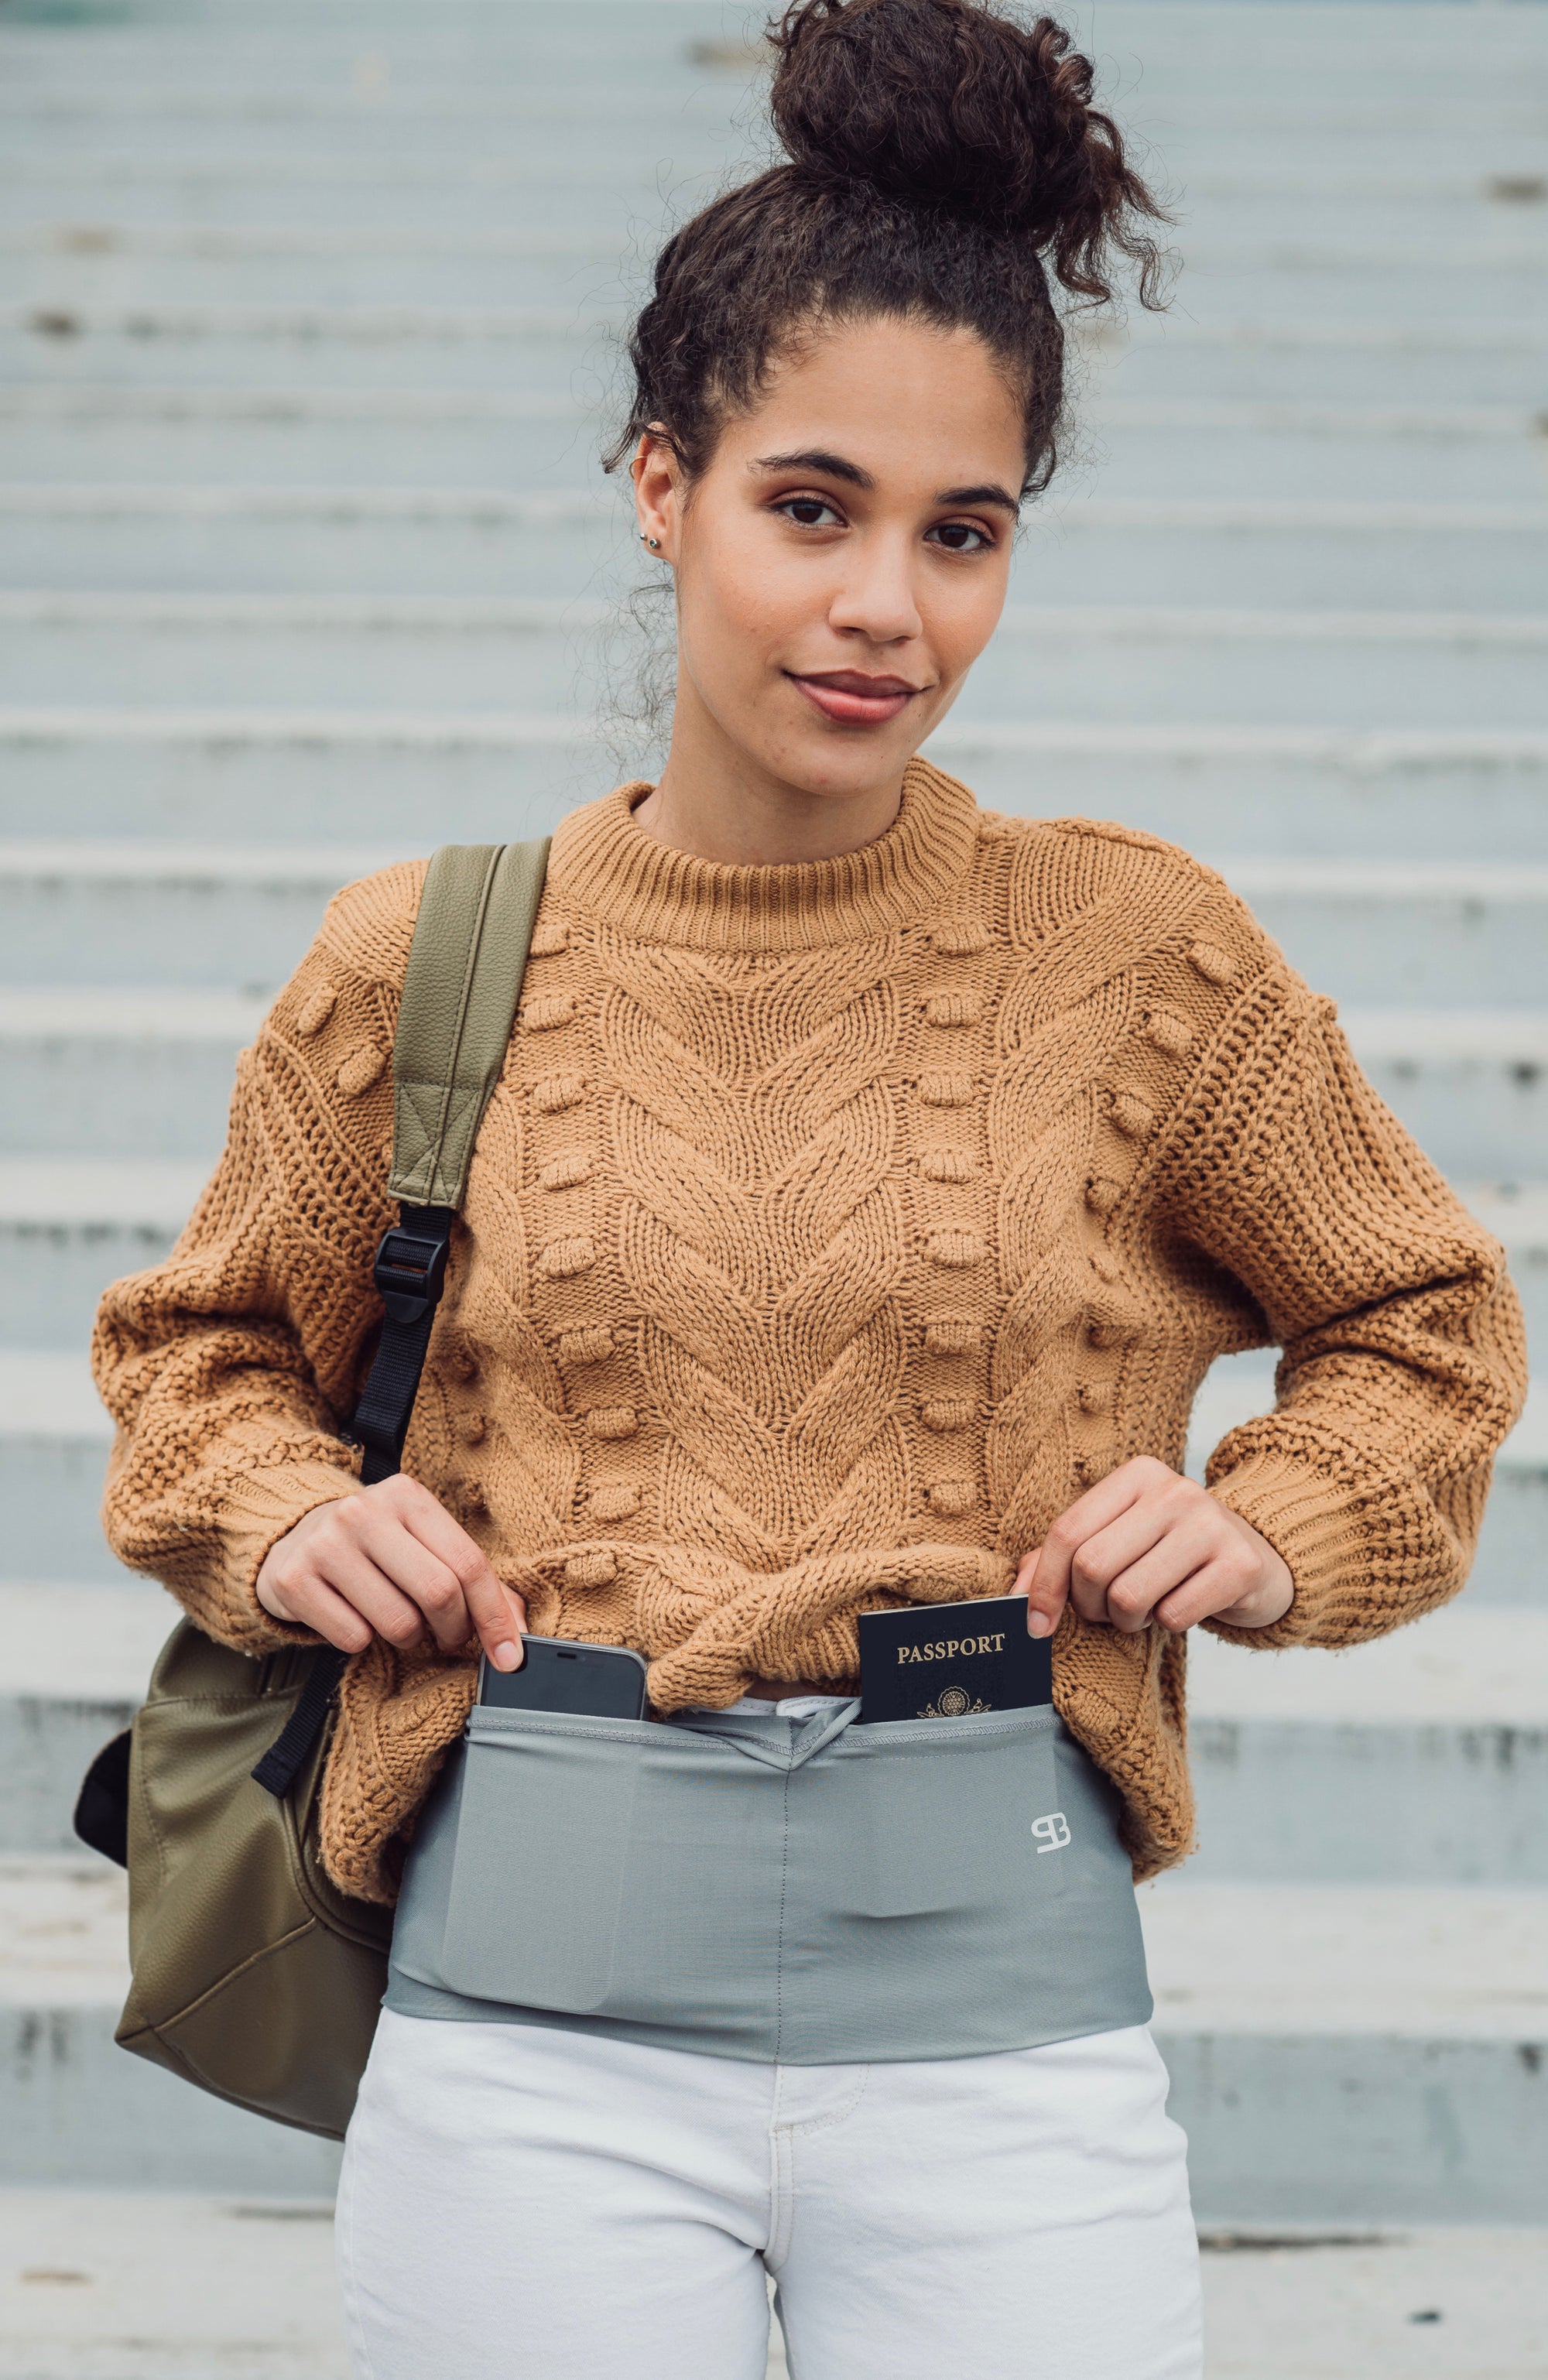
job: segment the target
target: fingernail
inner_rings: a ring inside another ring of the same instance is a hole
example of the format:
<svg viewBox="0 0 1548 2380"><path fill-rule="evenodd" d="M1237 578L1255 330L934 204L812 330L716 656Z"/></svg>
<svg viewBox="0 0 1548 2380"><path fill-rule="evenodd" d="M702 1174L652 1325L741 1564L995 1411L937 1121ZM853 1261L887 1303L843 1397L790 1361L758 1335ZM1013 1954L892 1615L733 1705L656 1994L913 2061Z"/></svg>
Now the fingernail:
<svg viewBox="0 0 1548 2380"><path fill-rule="evenodd" d="M1053 1633L1054 1622L1046 1612L1035 1608L1030 1608L1028 1623L1030 1634L1035 1638L1043 1638Z"/></svg>
<svg viewBox="0 0 1548 2380"><path fill-rule="evenodd" d="M516 1643L506 1640L495 1646L491 1657L498 1670L510 1672L519 1666L521 1656L519 1647Z"/></svg>

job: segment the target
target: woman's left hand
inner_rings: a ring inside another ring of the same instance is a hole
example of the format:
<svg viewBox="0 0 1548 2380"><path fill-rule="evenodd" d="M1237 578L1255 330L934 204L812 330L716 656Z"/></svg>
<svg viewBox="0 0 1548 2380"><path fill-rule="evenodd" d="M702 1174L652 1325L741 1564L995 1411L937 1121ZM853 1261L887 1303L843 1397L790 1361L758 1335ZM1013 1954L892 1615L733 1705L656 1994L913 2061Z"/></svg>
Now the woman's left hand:
<svg viewBox="0 0 1548 2380"><path fill-rule="evenodd" d="M1125 1463L1078 1500L1051 1527L1042 1548L1024 1556L1012 1590L1029 1596L1028 1626L1033 1636L1050 1635L1068 1601L1085 1620L1137 1633L1152 1622L1179 1633L1212 1616L1246 1629L1267 1626L1284 1616L1294 1597L1294 1582L1286 1561L1262 1535L1198 1486L1154 1458L1140 1456Z"/></svg>

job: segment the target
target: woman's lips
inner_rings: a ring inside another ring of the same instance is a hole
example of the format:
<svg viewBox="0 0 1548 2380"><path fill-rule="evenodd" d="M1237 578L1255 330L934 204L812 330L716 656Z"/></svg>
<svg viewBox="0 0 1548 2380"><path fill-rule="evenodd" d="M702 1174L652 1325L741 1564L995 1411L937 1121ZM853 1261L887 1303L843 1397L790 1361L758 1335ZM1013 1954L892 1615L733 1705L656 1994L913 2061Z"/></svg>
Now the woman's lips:
<svg viewBox="0 0 1548 2380"><path fill-rule="evenodd" d="M895 718L921 689L899 679L845 672L812 675L790 674L792 681L823 715L844 723L879 725Z"/></svg>

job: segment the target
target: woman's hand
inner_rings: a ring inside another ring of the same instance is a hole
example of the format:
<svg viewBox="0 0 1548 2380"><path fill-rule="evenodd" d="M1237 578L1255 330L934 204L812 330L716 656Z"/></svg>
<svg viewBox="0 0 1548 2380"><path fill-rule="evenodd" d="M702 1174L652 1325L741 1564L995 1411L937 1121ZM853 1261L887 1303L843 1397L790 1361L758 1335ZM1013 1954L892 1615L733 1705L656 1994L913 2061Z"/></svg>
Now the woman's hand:
<svg viewBox="0 0 1548 2380"><path fill-rule="evenodd" d="M1170 1631L1182 1632L1208 1617L1220 1617L1241 1628L1265 1627L1282 1617L1293 1600L1294 1585L1288 1566L1264 1537L1197 1485L1152 1457L1136 1457L1123 1464L1082 1496L1053 1524L1041 1548L1023 1557L1012 1591L1029 1594L1028 1631L1039 1638L1052 1633L1068 1601L1085 1620L1138 1633L1152 1621Z"/></svg>
<svg viewBox="0 0 1548 2380"><path fill-rule="evenodd" d="M313 1509L271 1548L255 1583L258 1600L272 1616L304 1625L341 1650L360 1653L376 1634L401 1650L429 1638L442 1652L458 1651L475 1636L496 1669L509 1671L521 1666L525 1600L498 1578L480 1548L422 1484L402 1474Z"/></svg>

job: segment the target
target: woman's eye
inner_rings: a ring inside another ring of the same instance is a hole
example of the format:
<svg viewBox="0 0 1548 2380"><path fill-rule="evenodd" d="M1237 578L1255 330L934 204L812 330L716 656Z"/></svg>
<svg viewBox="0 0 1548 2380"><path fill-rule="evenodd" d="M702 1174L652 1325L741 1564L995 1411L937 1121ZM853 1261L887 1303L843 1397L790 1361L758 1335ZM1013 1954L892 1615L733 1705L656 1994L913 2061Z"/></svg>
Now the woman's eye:
<svg viewBox="0 0 1548 2380"><path fill-rule="evenodd" d="M929 538L951 552L971 552L990 549L993 541L987 532L971 523L951 522L939 525L927 533Z"/></svg>
<svg viewBox="0 0 1548 2380"><path fill-rule="evenodd" d="M806 528L817 528L842 524L839 515L832 504L819 498L803 496L786 500L777 508L798 525Z"/></svg>

